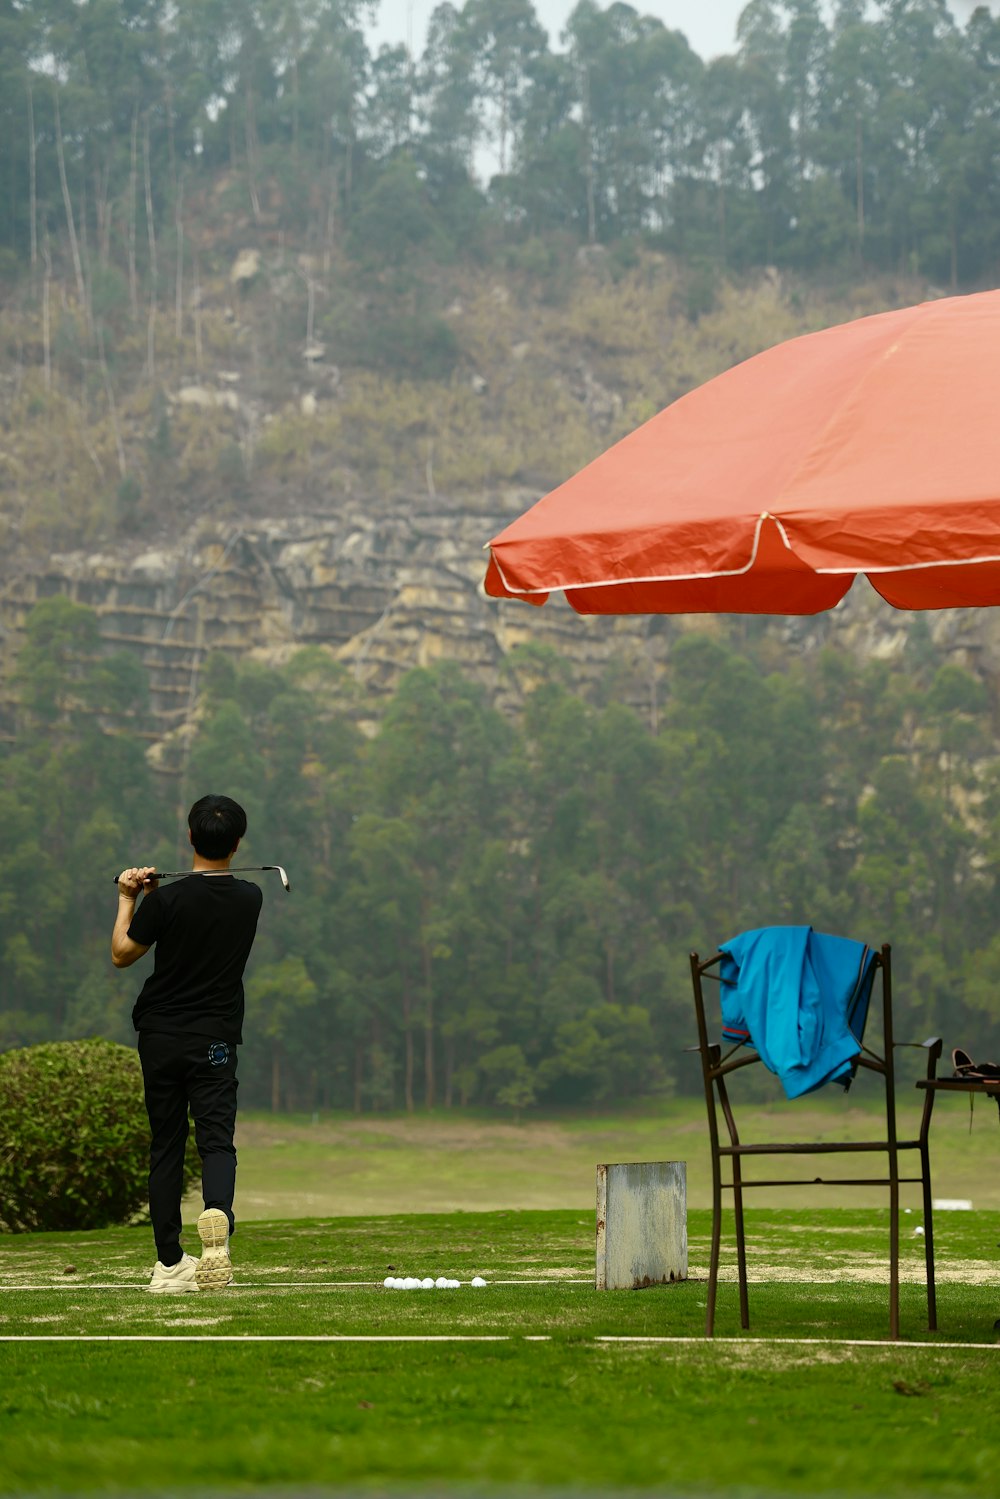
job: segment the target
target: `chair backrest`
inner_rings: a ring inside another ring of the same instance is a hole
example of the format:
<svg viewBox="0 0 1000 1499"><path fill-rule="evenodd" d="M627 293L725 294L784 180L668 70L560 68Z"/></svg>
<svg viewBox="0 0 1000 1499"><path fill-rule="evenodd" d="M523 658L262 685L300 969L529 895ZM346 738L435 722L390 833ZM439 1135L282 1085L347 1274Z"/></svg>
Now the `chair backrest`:
<svg viewBox="0 0 1000 1499"><path fill-rule="evenodd" d="M731 1145L739 1145L739 1136L725 1080L738 1069L762 1064L761 1054L750 1040L717 1040L723 1033L721 993L724 980L721 970L728 956L724 951L719 951L703 961L697 952L692 952L690 958L698 1037L698 1043L714 1158L719 1147L717 1108L721 1107ZM880 1011L877 1044L858 1037L860 1048L854 1065L876 1073L884 1080L888 1142L895 1141L895 1089L890 946L885 945L872 954L872 998L878 997L876 1008ZM869 1037L874 1026L868 1025Z"/></svg>

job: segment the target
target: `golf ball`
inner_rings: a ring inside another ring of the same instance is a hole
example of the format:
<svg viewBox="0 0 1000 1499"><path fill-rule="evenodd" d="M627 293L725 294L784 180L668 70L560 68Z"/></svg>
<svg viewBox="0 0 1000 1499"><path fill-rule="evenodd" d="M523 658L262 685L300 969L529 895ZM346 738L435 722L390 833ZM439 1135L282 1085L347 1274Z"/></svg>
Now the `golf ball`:
<svg viewBox="0 0 1000 1499"><path fill-rule="evenodd" d="M399 1277L389 1276L384 1279L383 1286L387 1289L409 1290L418 1289L458 1289L461 1285L460 1280L441 1275L436 1278L430 1277ZM478 1277L471 1284L479 1286L486 1286L486 1281Z"/></svg>
<svg viewBox="0 0 1000 1499"><path fill-rule="evenodd" d="M470 1283L474 1287L484 1287L488 1284L481 1276L475 1276Z"/></svg>

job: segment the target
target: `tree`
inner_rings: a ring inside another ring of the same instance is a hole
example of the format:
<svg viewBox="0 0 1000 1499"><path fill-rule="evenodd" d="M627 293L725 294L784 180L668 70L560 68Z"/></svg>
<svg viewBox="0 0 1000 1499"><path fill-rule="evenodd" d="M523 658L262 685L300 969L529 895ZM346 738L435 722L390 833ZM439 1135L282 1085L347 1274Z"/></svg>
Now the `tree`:
<svg viewBox="0 0 1000 1499"><path fill-rule="evenodd" d="M708 64L693 100L690 145L679 162L671 195L673 215L672 241L682 255L693 259L703 253L725 265L732 261L745 262L751 252L744 240L746 219L752 215L755 192L752 169L753 147L744 107L743 67L737 58L718 57Z"/></svg>
<svg viewBox="0 0 1000 1499"><path fill-rule="evenodd" d="M506 1045L494 1049L480 1059L479 1068L486 1080L488 1095L493 1101L512 1110L515 1122L519 1122L521 1110L535 1101L535 1088L531 1070L519 1045Z"/></svg>
<svg viewBox="0 0 1000 1499"><path fill-rule="evenodd" d="M38 262L36 151L33 82L29 66L29 58L34 39L34 17L27 9L8 0L0 5L0 178L9 188L0 201L0 242L9 257L4 274L29 250L31 270L35 272Z"/></svg>
<svg viewBox="0 0 1000 1499"><path fill-rule="evenodd" d="M502 177L507 172L509 143L519 125L533 67L547 50L547 37L537 19L531 0L466 0L461 19L468 39L467 44L476 74L479 98L490 103L494 113L492 136L496 143L499 173Z"/></svg>
<svg viewBox="0 0 1000 1499"><path fill-rule="evenodd" d="M792 166L792 125L787 86L787 59L786 40L775 0L751 0L741 14L737 28L747 122L753 152L752 169L759 176L762 231L754 258L775 261L777 245L786 238L791 210Z"/></svg>
<svg viewBox="0 0 1000 1499"><path fill-rule="evenodd" d="M370 89L365 106L366 138L378 156L386 156L410 147L413 138L415 119L415 79L413 58L404 46L382 46L372 64Z"/></svg>
<svg viewBox="0 0 1000 1499"><path fill-rule="evenodd" d="M527 68L527 85L521 105L521 128L515 140L513 168L508 180L493 179L491 194L508 212L523 220L526 229L535 234L558 228L570 229L583 238L587 230L587 141L577 116L577 102L573 67L566 55L545 53L536 56Z"/></svg>
<svg viewBox="0 0 1000 1499"><path fill-rule="evenodd" d="M427 143L432 153L453 157L467 174L472 170L474 153L482 133L471 38L462 13L446 0L433 9L428 25L427 39L419 70L420 111Z"/></svg>
<svg viewBox="0 0 1000 1499"><path fill-rule="evenodd" d="M293 954L275 963L261 965L253 970L247 982L247 997L251 1026L270 1043L271 1079L270 1092L272 1112L279 1112L282 1101L282 1065L288 1051L296 1046L306 1051L310 1043L304 1025L316 998L317 988L302 958Z"/></svg>
<svg viewBox="0 0 1000 1499"><path fill-rule="evenodd" d="M620 0L601 11L593 0L579 0L568 21L564 35L576 78L586 153L588 238L641 231L662 220L662 199L675 162L681 162L690 126L694 93L701 66L681 33L670 31L653 17L643 17Z"/></svg>
<svg viewBox="0 0 1000 1499"><path fill-rule="evenodd" d="M373 176L362 194L351 225L351 245L357 257L398 268L411 264L415 257L439 258L445 246L444 238L437 222L420 173L412 159L405 155L397 155Z"/></svg>
<svg viewBox="0 0 1000 1499"><path fill-rule="evenodd" d="M97 620L92 610L73 603L65 596L56 596L35 606L26 621L26 640L19 656L15 679L21 708L33 725L53 729L58 725L79 726L82 714L91 707L89 686L91 664L98 648Z"/></svg>

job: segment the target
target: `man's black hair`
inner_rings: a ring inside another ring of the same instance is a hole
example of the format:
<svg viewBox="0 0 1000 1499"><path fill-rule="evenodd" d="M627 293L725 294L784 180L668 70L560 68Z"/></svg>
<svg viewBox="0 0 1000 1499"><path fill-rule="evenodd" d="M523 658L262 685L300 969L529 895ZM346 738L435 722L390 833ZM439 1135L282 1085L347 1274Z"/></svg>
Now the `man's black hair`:
<svg viewBox="0 0 1000 1499"><path fill-rule="evenodd" d="M231 854L246 831L247 819L245 811L237 802L223 795L208 794L194 803L188 815L188 823L195 852L205 859L220 860Z"/></svg>

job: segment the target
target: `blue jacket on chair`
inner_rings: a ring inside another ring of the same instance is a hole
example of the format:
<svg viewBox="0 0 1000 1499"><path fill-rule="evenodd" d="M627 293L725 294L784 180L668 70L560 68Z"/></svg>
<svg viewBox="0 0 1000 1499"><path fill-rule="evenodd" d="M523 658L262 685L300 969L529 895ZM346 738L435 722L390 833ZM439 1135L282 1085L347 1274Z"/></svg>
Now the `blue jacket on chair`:
<svg viewBox="0 0 1000 1499"><path fill-rule="evenodd" d="M745 932L719 946L724 955L721 965L723 1037L754 1046L766 1067L778 1075L789 1098L798 1097L836 1079L848 1086L855 1070L853 1060L860 1052L874 976L874 951L858 941L814 932L809 926L766 927Z"/></svg>

